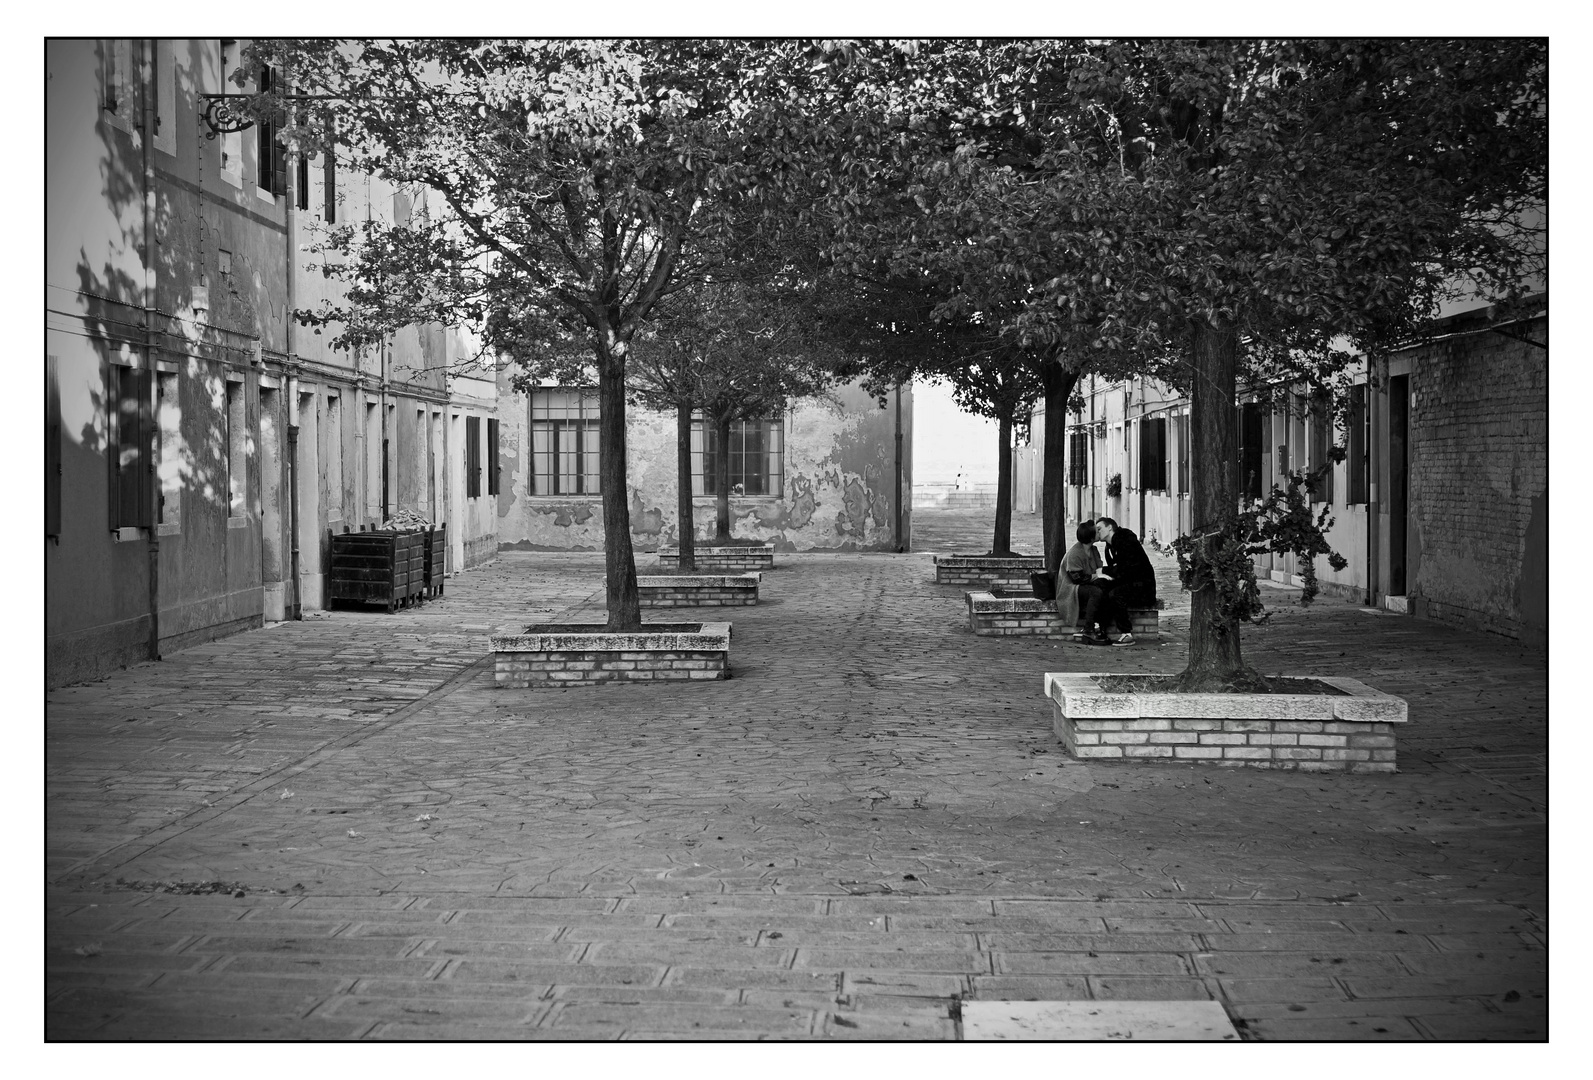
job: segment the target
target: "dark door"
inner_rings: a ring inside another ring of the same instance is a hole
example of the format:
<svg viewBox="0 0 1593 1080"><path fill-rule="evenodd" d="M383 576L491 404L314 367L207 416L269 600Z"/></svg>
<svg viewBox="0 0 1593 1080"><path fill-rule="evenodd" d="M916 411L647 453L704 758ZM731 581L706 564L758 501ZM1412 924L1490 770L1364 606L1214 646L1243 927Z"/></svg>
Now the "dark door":
<svg viewBox="0 0 1593 1080"><path fill-rule="evenodd" d="M1391 377L1389 381L1389 462L1390 478L1389 501L1390 572L1389 595L1404 596L1407 592L1407 528L1409 473L1408 449L1409 431L1409 375Z"/></svg>

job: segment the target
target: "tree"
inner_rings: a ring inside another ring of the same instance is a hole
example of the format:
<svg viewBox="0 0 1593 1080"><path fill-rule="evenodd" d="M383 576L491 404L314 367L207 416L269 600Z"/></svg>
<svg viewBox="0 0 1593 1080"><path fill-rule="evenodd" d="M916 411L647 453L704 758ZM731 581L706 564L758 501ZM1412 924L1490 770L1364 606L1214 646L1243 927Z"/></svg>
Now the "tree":
<svg viewBox="0 0 1593 1080"><path fill-rule="evenodd" d="M1134 358L1145 371L1189 390L1192 406L1192 535L1180 544L1183 579L1193 586L1190 660L1180 685L1193 690L1254 686L1260 678L1242 663L1238 624L1257 613L1248 555L1258 545L1295 545L1309 559L1309 530L1271 527L1240 515L1235 481L1235 391L1240 373L1325 382L1357 353L1413 336L1441 297L1459 288L1510 303L1540 264L1525 211L1546 203L1546 43L1539 41L1380 41L1096 42L1060 47L1048 61L1067 90L1031 184L993 168L984 172L983 198L1026 226L986 237L1001 261L1024 267L1040 286L1013 331L1040 340L1065 340L1087 325L1098 348Z"/></svg>
<svg viewBox="0 0 1593 1080"><path fill-rule="evenodd" d="M796 47L743 41L497 41L430 39L406 41L269 41L256 43L249 62L274 64L285 76L251 105L257 115L274 117L303 150L334 149L350 168L432 196L433 212L389 225L375 221L342 225L330 234L325 272L348 283L346 304L299 315L304 324L336 326L335 344L361 348L414 321L478 328L484 351L519 365L518 386L540 377L578 383L595 366L598 380L608 622L612 630L641 625L626 489L625 379L632 343L659 303L724 262L748 228L746 195L772 197L787 185L786 170L768 137L802 68Z"/></svg>
<svg viewBox="0 0 1593 1080"><path fill-rule="evenodd" d="M762 420L781 413L794 400L821 394L847 369L846 355L814 313L814 283L781 266L774 274L709 280L672 295L655 313L654 323L637 342L632 359L632 391L644 404L676 411L680 570L695 572L695 539L691 437L694 410L703 415L705 444L715 447L716 543L730 542L730 434L734 422Z"/></svg>

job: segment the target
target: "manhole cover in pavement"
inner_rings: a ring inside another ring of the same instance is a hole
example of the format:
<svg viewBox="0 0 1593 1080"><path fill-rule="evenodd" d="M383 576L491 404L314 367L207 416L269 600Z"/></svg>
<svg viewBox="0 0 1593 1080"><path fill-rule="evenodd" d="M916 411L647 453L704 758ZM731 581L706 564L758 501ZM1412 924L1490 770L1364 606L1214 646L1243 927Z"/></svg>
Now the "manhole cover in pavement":
<svg viewBox="0 0 1593 1080"><path fill-rule="evenodd" d="M1062 1041L1240 1041L1221 1003L1212 1001L967 1001L962 1004L963 1040L972 1041L1058 1040Z"/></svg>

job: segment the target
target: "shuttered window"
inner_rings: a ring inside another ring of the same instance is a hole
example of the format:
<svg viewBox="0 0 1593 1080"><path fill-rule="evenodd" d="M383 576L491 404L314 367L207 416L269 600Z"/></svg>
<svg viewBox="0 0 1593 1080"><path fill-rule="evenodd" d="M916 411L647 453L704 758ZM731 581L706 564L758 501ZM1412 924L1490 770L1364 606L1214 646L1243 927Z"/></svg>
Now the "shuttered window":
<svg viewBox="0 0 1593 1080"><path fill-rule="evenodd" d="M59 363L57 355L48 355L46 365L45 440L44 466L45 472L45 535L55 537L61 536L62 442L62 420L59 381Z"/></svg>
<svg viewBox="0 0 1593 1080"><path fill-rule="evenodd" d="M1177 467L1177 493L1181 495L1190 493L1189 464L1189 414L1183 413L1175 417L1175 447Z"/></svg>
<svg viewBox="0 0 1593 1080"><path fill-rule="evenodd" d="M127 527L147 527L153 524L153 462L150 442L153 435L150 381L148 371L129 367L111 366L107 383L107 454L109 470L109 528L116 529Z"/></svg>
<svg viewBox="0 0 1593 1080"><path fill-rule="evenodd" d="M1310 429L1309 452L1309 470L1314 482L1309 499L1313 503L1330 502L1334 501L1334 471L1329 453L1332 442L1333 431L1332 414L1326 400L1320 396L1314 398L1308 420Z"/></svg>
<svg viewBox="0 0 1593 1080"><path fill-rule="evenodd" d="M1240 420L1240 441L1239 454L1240 471L1238 492L1243 499L1261 499L1264 482L1264 417L1260 403L1250 402L1242 406Z"/></svg>
<svg viewBox="0 0 1593 1080"><path fill-rule="evenodd" d="M1352 386L1349 413L1347 420L1348 452L1346 459L1347 489L1347 504L1366 504L1369 500L1367 437L1367 387L1365 383Z"/></svg>
<svg viewBox="0 0 1593 1080"><path fill-rule="evenodd" d="M474 498L481 496L481 438L480 417L466 417L465 452L465 461L467 497Z"/></svg>
<svg viewBox="0 0 1593 1080"><path fill-rule="evenodd" d="M1165 418L1142 418L1139 423L1139 486L1141 490L1154 491L1165 491L1167 487L1167 422Z"/></svg>
<svg viewBox="0 0 1593 1080"><path fill-rule="evenodd" d="M1088 486L1089 455L1091 440L1090 431L1086 428L1075 428L1069 435L1068 443L1067 472L1069 485L1079 487Z"/></svg>
<svg viewBox="0 0 1593 1080"><path fill-rule="evenodd" d="M499 494L499 421L495 419L487 419L487 464L486 468L487 484L487 494L492 495Z"/></svg>
<svg viewBox="0 0 1593 1080"><path fill-rule="evenodd" d="M275 196L285 195L287 191L286 149L277 139L275 122L261 119L256 125L257 135L257 186ZM275 74L269 64L261 67L259 78L259 90L263 93L273 90Z"/></svg>

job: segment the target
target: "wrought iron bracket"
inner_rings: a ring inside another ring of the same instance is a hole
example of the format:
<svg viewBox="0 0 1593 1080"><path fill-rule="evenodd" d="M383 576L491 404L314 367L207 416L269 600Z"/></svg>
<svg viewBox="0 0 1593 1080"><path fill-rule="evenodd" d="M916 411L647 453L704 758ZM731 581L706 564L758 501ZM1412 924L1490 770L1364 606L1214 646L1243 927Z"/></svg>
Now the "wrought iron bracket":
<svg viewBox="0 0 1593 1080"><path fill-rule="evenodd" d="M214 140L218 134L239 132L254 126L256 120L243 113L234 102L252 99L256 95L244 93L230 94L225 93L219 94L204 93L199 95L205 102L202 118L208 129L206 140Z"/></svg>

